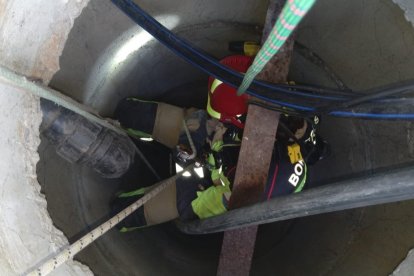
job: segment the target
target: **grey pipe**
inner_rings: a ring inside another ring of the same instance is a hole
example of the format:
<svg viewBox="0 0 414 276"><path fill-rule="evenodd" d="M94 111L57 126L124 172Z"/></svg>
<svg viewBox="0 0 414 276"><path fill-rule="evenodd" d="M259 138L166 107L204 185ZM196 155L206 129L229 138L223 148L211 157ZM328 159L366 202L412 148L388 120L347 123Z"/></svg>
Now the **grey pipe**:
<svg viewBox="0 0 414 276"><path fill-rule="evenodd" d="M414 166L408 166L404 168L392 170L361 178L355 178L316 188L311 189L300 193L278 198L274 198L268 201L235 210L229 211L222 215L203 220L196 221L188 223L178 223L180 230L188 234L204 234L218 232L253 225L268 223L313 215L374 205L406 200L414 198Z"/></svg>

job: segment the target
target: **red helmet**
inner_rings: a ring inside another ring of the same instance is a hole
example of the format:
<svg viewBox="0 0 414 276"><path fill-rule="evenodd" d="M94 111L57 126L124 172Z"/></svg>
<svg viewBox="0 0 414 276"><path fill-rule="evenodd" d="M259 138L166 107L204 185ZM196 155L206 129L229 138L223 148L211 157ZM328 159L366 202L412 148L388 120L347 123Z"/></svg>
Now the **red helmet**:
<svg viewBox="0 0 414 276"><path fill-rule="evenodd" d="M226 84L219 80L209 76L208 89L208 96L207 111L211 117L218 119L223 122L231 123L240 128L244 128L244 124L237 118L246 113L247 113L247 103L248 95L244 94L238 97L236 89ZM241 73L245 73L252 63L253 58L251 57L240 55L233 55L227 57L220 61L220 63L229 67Z"/></svg>

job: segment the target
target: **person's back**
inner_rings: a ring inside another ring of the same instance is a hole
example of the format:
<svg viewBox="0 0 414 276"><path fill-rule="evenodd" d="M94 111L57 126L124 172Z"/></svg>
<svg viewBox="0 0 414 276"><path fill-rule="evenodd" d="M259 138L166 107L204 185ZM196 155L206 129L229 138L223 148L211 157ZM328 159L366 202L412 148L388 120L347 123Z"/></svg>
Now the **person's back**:
<svg viewBox="0 0 414 276"><path fill-rule="evenodd" d="M248 95L237 96L236 89L210 76L208 86L208 99L206 111L201 110L191 113L163 104L157 103L154 110L154 104L138 100L129 100L125 102L120 121L122 126L138 134L142 132L139 128L142 124L152 137L172 148L175 161L184 167L197 159L209 173L202 178L198 177L193 173L191 178L179 177L171 189L165 190L135 213L140 219L127 218L122 225L126 229L132 226L137 221L144 221L146 225L160 223L180 217L183 220L202 219L220 214L227 211L238 158L245 118L247 114ZM308 172L303 152L304 139L309 135L308 126L306 119L282 114L276 140L268 176L262 198L264 200L301 191L306 183ZM251 63L251 58L243 56L231 56L223 59L221 63L240 72L245 72ZM140 112L136 107L148 105L151 112L145 113L151 115L152 123L148 125L148 121L141 124L138 116L128 111ZM190 138L195 141L197 155L193 153L187 136L182 128L182 119L190 130ZM174 130L169 131L170 127L165 127L164 120L169 121L175 117ZM154 210L160 210L166 214L158 216ZM165 110L171 110L173 116L169 117ZM125 206L125 203L119 205L116 209ZM164 206L170 209L166 212ZM131 115L134 119L130 120ZM136 105L131 107L127 105Z"/></svg>
<svg viewBox="0 0 414 276"><path fill-rule="evenodd" d="M185 221L196 219L203 219L221 214L227 211L239 153L240 145L239 137L234 134L234 130L227 129L220 122L216 127L216 131L212 132L210 136L205 137L210 149L209 154L203 153L206 157L205 163L205 171L211 172L202 178L193 173L191 177L179 177L173 187L164 191L145 205L120 224L123 231L140 226L156 224L179 218ZM280 131L274 148L268 176L262 198L264 200L301 191L304 187L307 179L307 169L300 145L294 141L284 132ZM290 131L298 135L296 139L301 139L306 132L307 125L303 119L298 119L301 123L296 123ZM125 198L118 201L115 212L131 203L131 198L126 202ZM184 144L186 135L182 133L179 140ZM133 197L137 199L139 195L135 193Z"/></svg>

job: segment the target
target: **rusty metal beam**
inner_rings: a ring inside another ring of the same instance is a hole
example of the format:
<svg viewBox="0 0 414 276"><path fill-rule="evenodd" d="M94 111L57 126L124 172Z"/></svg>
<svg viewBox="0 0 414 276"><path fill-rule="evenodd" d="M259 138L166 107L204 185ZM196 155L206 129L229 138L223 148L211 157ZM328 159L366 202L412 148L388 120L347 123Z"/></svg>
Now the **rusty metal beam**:
<svg viewBox="0 0 414 276"><path fill-rule="evenodd" d="M248 109L248 113L237 167L235 179L229 205L231 210L232 209L256 203L260 200L264 190L272 155L273 148L280 114L251 104ZM258 226L252 226L244 228L224 232L222 248L217 275L221 276L228 275L238 275L240 276L249 275L253 256L256 237ZM286 82L293 46L293 38L290 38L280 50L278 54L266 65L264 69L258 77L260 79L275 83ZM271 0L269 4L263 35L262 42L266 39L280 12L286 0Z"/></svg>
<svg viewBox="0 0 414 276"><path fill-rule="evenodd" d="M233 183L232 194L229 204L230 209L233 209L248 205L253 204L259 201L263 193L265 184L267 177L272 154L279 117L279 113L254 105L250 105L248 109L248 114L238 161L234 184Z"/></svg>
<svg viewBox="0 0 414 276"><path fill-rule="evenodd" d="M271 159L279 117L279 113L261 108L257 106L251 105L248 110L248 114L242 142L232 194L229 205L231 209L240 207L258 202L263 193ZM218 275L249 275L258 226L251 226L249 227L225 232L223 242L218 271Z"/></svg>

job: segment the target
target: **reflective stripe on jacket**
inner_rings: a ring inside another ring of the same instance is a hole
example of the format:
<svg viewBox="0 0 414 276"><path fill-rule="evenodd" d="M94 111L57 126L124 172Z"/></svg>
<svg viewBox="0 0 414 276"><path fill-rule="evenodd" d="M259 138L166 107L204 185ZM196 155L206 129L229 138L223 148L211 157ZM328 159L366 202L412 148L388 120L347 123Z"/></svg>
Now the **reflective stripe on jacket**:
<svg viewBox="0 0 414 276"><path fill-rule="evenodd" d="M287 151L287 147L276 144L273 154L270 166L265 190L263 194L264 200L279 196L286 195L293 193L300 192L306 183L307 179L307 167L303 159L297 161L293 163L290 161ZM227 202L231 194L230 183L221 171L219 172L215 172L219 174L211 177L225 179L228 181L222 181L222 185L212 186L204 191L197 192L197 198L191 202L194 213L201 219L221 214L227 211Z"/></svg>

